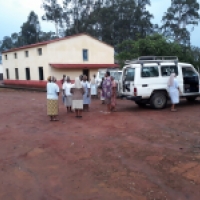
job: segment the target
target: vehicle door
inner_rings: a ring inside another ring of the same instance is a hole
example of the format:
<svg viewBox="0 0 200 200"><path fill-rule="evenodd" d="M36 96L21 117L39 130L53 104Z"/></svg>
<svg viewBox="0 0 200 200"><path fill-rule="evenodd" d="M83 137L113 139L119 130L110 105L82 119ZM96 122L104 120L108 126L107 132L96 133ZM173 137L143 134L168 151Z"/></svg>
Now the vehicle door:
<svg viewBox="0 0 200 200"><path fill-rule="evenodd" d="M192 65L181 65L182 72L183 84L183 95L187 96L190 95L198 95L200 91L199 90L199 75L198 73Z"/></svg>
<svg viewBox="0 0 200 200"><path fill-rule="evenodd" d="M137 87L138 95L138 96L142 96L144 98L149 98L153 90L154 89L158 87L159 79L159 69L158 64L154 63L149 63L151 64L143 64L141 68L140 79L140 81L138 81L136 86L134 87Z"/></svg>
<svg viewBox="0 0 200 200"><path fill-rule="evenodd" d="M133 96L134 81L135 79L135 68L134 68L130 66L131 67L127 67L123 69L122 77L120 83L120 93L121 93L126 96Z"/></svg>
<svg viewBox="0 0 200 200"><path fill-rule="evenodd" d="M180 69L177 64L173 63L161 63L160 66L162 80L161 84L160 84L162 88L166 88L168 92L168 81L171 74L171 73L175 73L176 75L176 77L178 81L180 90L183 91L183 84L182 73Z"/></svg>

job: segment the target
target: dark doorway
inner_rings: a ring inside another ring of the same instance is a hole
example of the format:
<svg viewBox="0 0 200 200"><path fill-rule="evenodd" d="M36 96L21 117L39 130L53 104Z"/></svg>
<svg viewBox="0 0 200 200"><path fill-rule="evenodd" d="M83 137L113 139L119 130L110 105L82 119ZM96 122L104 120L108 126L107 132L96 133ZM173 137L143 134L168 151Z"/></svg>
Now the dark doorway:
<svg viewBox="0 0 200 200"><path fill-rule="evenodd" d="M0 73L0 80L3 80L3 73Z"/></svg>
<svg viewBox="0 0 200 200"><path fill-rule="evenodd" d="M10 79L9 74L9 69L6 69L6 73L7 79Z"/></svg>
<svg viewBox="0 0 200 200"><path fill-rule="evenodd" d="M89 81L89 70L87 69L83 69L83 75L86 75Z"/></svg>
<svg viewBox="0 0 200 200"><path fill-rule="evenodd" d="M26 70L26 80L30 80L30 69L28 68L24 69Z"/></svg>
<svg viewBox="0 0 200 200"><path fill-rule="evenodd" d="M15 68L15 77L17 81L19 78L18 68Z"/></svg>
<svg viewBox="0 0 200 200"><path fill-rule="evenodd" d="M43 67L39 67L39 80L44 80L43 69Z"/></svg>

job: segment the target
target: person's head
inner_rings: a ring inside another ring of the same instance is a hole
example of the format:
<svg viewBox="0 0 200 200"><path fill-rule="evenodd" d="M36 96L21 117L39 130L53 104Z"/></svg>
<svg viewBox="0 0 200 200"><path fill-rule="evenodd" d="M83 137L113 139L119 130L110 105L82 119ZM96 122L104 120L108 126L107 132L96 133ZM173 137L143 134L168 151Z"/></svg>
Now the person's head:
<svg viewBox="0 0 200 200"><path fill-rule="evenodd" d="M108 70L105 75L106 77L110 77L110 72Z"/></svg>
<svg viewBox="0 0 200 200"><path fill-rule="evenodd" d="M47 79L48 82L51 82L51 77L50 75Z"/></svg>
<svg viewBox="0 0 200 200"><path fill-rule="evenodd" d="M67 76L66 80L69 84L71 82L70 78L71 77Z"/></svg>
<svg viewBox="0 0 200 200"><path fill-rule="evenodd" d="M87 76L85 74L83 77L83 81L87 81Z"/></svg>
<svg viewBox="0 0 200 200"><path fill-rule="evenodd" d="M53 76L51 76L51 82L55 82L54 83L56 82L56 78Z"/></svg>
<svg viewBox="0 0 200 200"><path fill-rule="evenodd" d="M83 79L83 75L80 75L79 78L81 82Z"/></svg>
<svg viewBox="0 0 200 200"><path fill-rule="evenodd" d="M67 78L66 77L66 75L63 75L63 79Z"/></svg>

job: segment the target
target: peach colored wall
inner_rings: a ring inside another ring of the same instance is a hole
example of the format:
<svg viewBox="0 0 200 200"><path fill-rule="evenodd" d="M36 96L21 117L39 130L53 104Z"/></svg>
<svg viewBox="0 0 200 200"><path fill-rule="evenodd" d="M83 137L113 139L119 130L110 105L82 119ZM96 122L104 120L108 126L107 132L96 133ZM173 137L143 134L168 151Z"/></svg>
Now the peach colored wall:
<svg viewBox="0 0 200 200"><path fill-rule="evenodd" d="M77 75L78 76L84 72L80 69L54 69L48 64L52 63L59 64L65 63L72 64L86 64L84 63L93 64L114 64L114 48L90 37L86 35L82 35L76 37L64 40L57 41L46 45L42 45L37 47L19 50L14 52L4 53L3 52L2 57L4 68L4 74L6 75L5 71L8 67L11 80L15 80L15 68L18 68L19 76L19 80L26 80L25 68L30 67L30 72L31 80L39 80L39 71L38 67L43 67L44 79L45 81L48 76L54 75L58 80L62 78L63 74L69 75L73 81ZM88 61L83 61L83 57L82 52L83 49L88 49ZM97 73L98 69L89 69L89 76L91 77ZM39 56L37 49L42 47L42 56ZM25 51L29 51L29 57L25 57ZM14 58L14 53L17 53L17 59ZM5 55L9 58L5 61ZM6 79L6 76L3 77Z"/></svg>

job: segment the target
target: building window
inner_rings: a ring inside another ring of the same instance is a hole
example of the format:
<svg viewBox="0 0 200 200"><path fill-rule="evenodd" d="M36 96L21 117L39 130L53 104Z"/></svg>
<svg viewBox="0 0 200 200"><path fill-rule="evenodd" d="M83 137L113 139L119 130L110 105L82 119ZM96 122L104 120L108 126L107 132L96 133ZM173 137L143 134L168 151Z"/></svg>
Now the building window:
<svg viewBox="0 0 200 200"><path fill-rule="evenodd" d="M14 58L17 59L17 53L14 53Z"/></svg>
<svg viewBox="0 0 200 200"><path fill-rule="evenodd" d="M8 58L7 54L6 56L5 54L5 60L9 59Z"/></svg>
<svg viewBox="0 0 200 200"><path fill-rule="evenodd" d="M9 69L7 67L6 72L7 79L10 79L9 74Z"/></svg>
<svg viewBox="0 0 200 200"><path fill-rule="evenodd" d="M15 68L15 77L17 81L19 78L18 68Z"/></svg>
<svg viewBox="0 0 200 200"><path fill-rule="evenodd" d="M29 52L27 51L25 51L25 57L29 57Z"/></svg>
<svg viewBox="0 0 200 200"><path fill-rule="evenodd" d="M38 48L38 55L41 56L42 54L42 48Z"/></svg>
<svg viewBox="0 0 200 200"><path fill-rule="evenodd" d="M26 74L26 80L30 80L30 68L26 68L25 70Z"/></svg>
<svg viewBox="0 0 200 200"><path fill-rule="evenodd" d="M88 61L88 50L87 49L83 49L83 61Z"/></svg>
<svg viewBox="0 0 200 200"><path fill-rule="evenodd" d="M39 68L39 80L44 80L43 67L39 67L38 70Z"/></svg>

